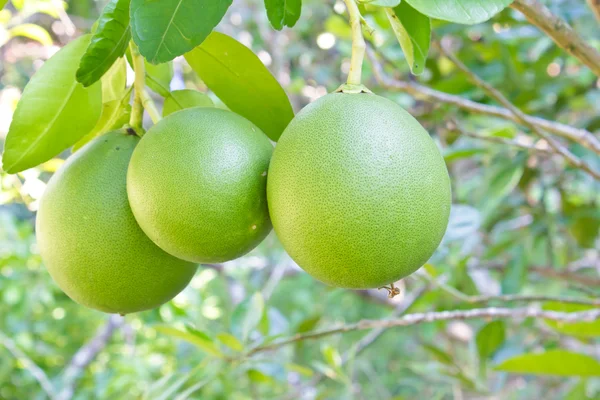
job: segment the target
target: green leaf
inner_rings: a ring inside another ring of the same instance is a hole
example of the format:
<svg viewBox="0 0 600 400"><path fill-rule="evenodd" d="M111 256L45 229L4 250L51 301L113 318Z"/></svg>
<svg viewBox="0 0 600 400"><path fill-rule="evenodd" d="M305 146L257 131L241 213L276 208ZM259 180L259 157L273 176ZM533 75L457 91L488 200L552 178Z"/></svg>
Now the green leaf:
<svg viewBox="0 0 600 400"><path fill-rule="evenodd" d="M478 332L476 336L476 343L480 359L486 359L495 353L505 340L505 325L503 321L497 320L498 321L493 321L483 326Z"/></svg>
<svg viewBox="0 0 600 400"><path fill-rule="evenodd" d="M250 369L247 371L247 375L250 380L255 383L264 384L271 384L275 383L275 380L271 377L256 369Z"/></svg>
<svg viewBox="0 0 600 400"><path fill-rule="evenodd" d="M16 26L8 30L8 36L7 40L11 38L19 36L28 38L36 41L45 46L51 46L53 43L52 39L47 30L38 25L29 23L25 23Z"/></svg>
<svg viewBox="0 0 600 400"><path fill-rule="evenodd" d="M74 144L94 127L101 114L102 91L100 83L85 88L75 80L75 72L79 61L90 41L90 35L85 35L67 45L47 61L32 78L25 88L21 99L18 104L6 139L3 157L3 168L11 174L33 167L50 159Z"/></svg>
<svg viewBox="0 0 600 400"><path fill-rule="evenodd" d="M246 342L250 334L258 325L262 318L264 310L264 300L261 294L257 292L251 297L246 299L238 305L232 314L231 328L232 332L242 338L242 342Z"/></svg>
<svg viewBox="0 0 600 400"><path fill-rule="evenodd" d="M245 117L255 124L273 140L277 140L294 115L289 99L281 86L252 51L231 37L214 31L203 44L184 56L193 69L210 89L233 111Z"/></svg>
<svg viewBox="0 0 600 400"><path fill-rule="evenodd" d="M419 76L424 70L427 57L429 50L431 38L431 23L430 19L413 8L407 3L403 1L396 7L392 9L388 8L386 12L394 32L401 46L412 73Z"/></svg>
<svg viewBox="0 0 600 400"><path fill-rule="evenodd" d="M325 360L326 361L328 365L335 369L337 369L341 366L342 362L342 360L341 356L337 350L331 346L328 345L323 347L321 351Z"/></svg>
<svg viewBox="0 0 600 400"><path fill-rule="evenodd" d="M300 17L302 5L302 0L264 0L268 18L272 26L277 30L281 30L285 26L292 28L294 26Z"/></svg>
<svg viewBox="0 0 600 400"><path fill-rule="evenodd" d="M444 159L447 164L449 164L455 161L473 157L474 155L484 154L488 152L488 150L484 148L461 148L459 149L446 149L444 152Z"/></svg>
<svg viewBox="0 0 600 400"><path fill-rule="evenodd" d="M420 12L432 18L444 20L461 24L477 24L488 20L501 11L513 2L513 0L404 0Z"/></svg>
<svg viewBox="0 0 600 400"><path fill-rule="evenodd" d="M359 0L359 3L366 4L374 6L385 7L393 8L397 6L401 3L401 0Z"/></svg>
<svg viewBox="0 0 600 400"><path fill-rule="evenodd" d="M119 58L101 78L102 88L102 101L105 103L115 100L119 100L122 98L123 94L126 89L127 71L126 63L124 58Z"/></svg>
<svg viewBox="0 0 600 400"><path fill-rule="evenodd" d="M81 60L76 76L78 81L87 87L97 81L108 71L118 58L124 55L131 37L129 22L129 10L130 0L111 0L104 9L99 19L98 26L93 36L89 46Z"/></svg>
<svg viewBox="0 0 600 400"><path fill-rule="evenodd" d="M572 352L564 350L557 349L548 351L541 353L529 353L516 356L504 361L494 368L497 370L522 374L547 375L570 376L600 376L600 363L594 358L587 355Z"/></svg>
<svg viewBox="0 0 600 400"><path fill-rule="evenodd" d="M228 333L221 333L216 336L219 341L220 341L226 346L234 350L239 352L243 351L244 347L240 341L234 336Z"/></svg>
<svg viewBox="0 0 600 400"><path fill-rule="evenodd" d="M455 364L452 357L449 353L442 349L434 345L430 344L423 344L423 348L433 355L438 361L444 364L449 365L453 365Z"/></svg>
<svg viewBox="0 0 600 400"><path fill-rule="evenodd" d="M74 145L72 150L74 153L94 138L103 134L122 127L129 122L131 110L131 106L129 103L129 94L132 92L129 90L122 100L115 100L107 102L102 105L102 113L96 125L91 131Z"/></svg>
<svg viewBox="0 0 600 400"><path fill-rule="evenodd" d="M313 375L313 371L309 368L298 364L293 363L289 363L284 366L290 371L296 372L298 373L305 376L310 377Z"/></svg>
<svg viewBox="0 0 600 400"><path fill-rule="evenodd" d="M166 62L191 50L203 42L220 21L231 4L233 0L131 0L131 22L133 38L141 53L149 61L154 64Z"/></svg>
<svg viewBox="0 0 600 400"><path fill-rule="evenodd" d="M183 340L196 346L207 353L217 357L221 357L223 356L210 337L202 332L195 330L193 332L186 332L167 326L156 326L155 330L161 333Z"/></svg>
<svg viewBox="0 0 600 400"><path fill-rule="evenodd" d="M9 1L7 0L0 0L0 10L4 8L3 7L7 4L6 3Z"/></svg>
<svg viewBox="0 0 600 400"><path fill-rule="evenodd" d="M588 322L580 322L568 323L549 320L545 320L546 324L558 332L569 335L582 338L590 338L600 336L600 321ZM558 302L548 302L543 305L543 310L566 312L579 312L593 309L596 307L586 305L562 303Z"/></svg>
<svg viewBox="0 0 600 400"><path fill-rule="evenodd" d="M214 104L210 98L205 94L195 90L186 89L171 92L169 96L165 100L163 108L163 118L177 111L194 107L213 107Z"/></svg>
<svg viewBox="0 0 600 400"><path fill-rule="evenodd" d="M170 83L173 77L173 66L171 62L155 65L145 62L146 78L146 83L148 87L158 94L164 97L168 97L170 92Z"/></svg>

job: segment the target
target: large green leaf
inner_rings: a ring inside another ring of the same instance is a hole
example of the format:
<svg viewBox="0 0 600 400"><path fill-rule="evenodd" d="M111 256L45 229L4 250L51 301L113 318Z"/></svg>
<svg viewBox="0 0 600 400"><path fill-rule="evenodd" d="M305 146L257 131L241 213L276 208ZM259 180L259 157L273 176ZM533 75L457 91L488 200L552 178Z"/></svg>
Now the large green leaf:
<svg viewBox="0 0 600 400"><path fill-rule="evenodd" d="M214 104L210 98L205 94L195 90L186 89L184 90L179 90L171 92L169 96L165 100L163 108L163 118L177 111L194 107L213 107Z"/></svg>
<svg viewBox="0 0 600 400"><path fill-rule="evenodd" d="M146 78L146 84L156 93L164 97L169 97L170 83L173 77L173 66L171 62L155 65L145 62Z"/></svg>
<svg viewBox="0 0 600 400"><path fill-rule="evenodd" d="M264 0L268 18L271 24L275 29L280 30L285 26L289 27L293 27L300 17L302 5L302 0Z"/></svg>
<svg viewBox="0 0 600 400"><path fill-rule="evenodd" d="M80 59L90 42L91 36L86 35L68 44L44 64L28 83L16 108L6 141L3 157L3 169L12 174L33 167L50 159L74 144L94 127L100 116L102 100L102 90L99 82L87 88L76 81L75 74Z"/></svg>
<svg viewBox="0 0 600 400"><path fill-rule="evenodd" d="M424 71L425 63L429 50L431 38L431 23L430 18L411 7L408 3L403 1L396 8L386 10L394 32L401 46L413 74L419 75Z"/></svg>
<svg viewBox="0 0 600 400"><path fill-rule="evenodd" d="M600 336L600 321L588 322L581 322L567 323L549 320L544 320L548 325L558 332L576 337L589 338ZM543 305L543 310L548 310L564 312L580 312L596 308L597 307L577 304L571 304L555 302L549 302Z"/></svg>
<svg viewBox="0 0 600 400"><path fill-rule="evenodd" d="M281 86L273 76L252 51L231 37L214 31L202 45L185 55L186 60L209 88L233 111L243 116L253 122L273 140L277 140L294 115L289 99Z"/></svg>
<svg viewBox="0 0 600 400"><path fill-rule="evenodd" d="M147 60L154 64L169 61L191 50L203 42L220 21L231 4L233 0L131 0L131 22L133 38L139 49L141 54L145 56Z"/></svg>
<svg viewBox="0 0 600 400"><path fill-rule="evenodd" d="M531 353L523 354L506 360L494 368L497 370L515 373L524 374L570 376L600 376L600 363L594 358L584 354L576 353L564 350L557 349L548 351L541 353Z"/></svg>
<svg viewBox="0 0 600 400"><path fill-rule="evenodd" d="M119 58L101 78L102 86L102 99L103 103L121 99L126 88L127 72L126 62L124 58Z"/></svg>
<svg viewBox="0 0 600 400"><path fill-rule="evenodd" d="M513 0L404 0L420 12L432 18L444 20L462 24L477 24L488 20L501 11L513 2Z"/></svg>
<svg viewBox="0 0 600 400"><path fill-rule="evenodd" d="M123 56L126 50L131 37L129 22L129 10L130 0L111 0L104 9L99 19L98 26L86 51L82 59L76 74L77 80L85 86L89 86L100 79L111 67L119 57Z"/></svg>

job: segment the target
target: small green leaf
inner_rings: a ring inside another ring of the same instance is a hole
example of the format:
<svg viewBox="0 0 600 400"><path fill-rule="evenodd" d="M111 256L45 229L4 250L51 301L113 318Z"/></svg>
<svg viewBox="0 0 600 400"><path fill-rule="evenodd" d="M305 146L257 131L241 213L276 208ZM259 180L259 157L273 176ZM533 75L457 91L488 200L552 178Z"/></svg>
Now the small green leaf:
<svg viewBox="0 0 600 400"><path fill-rule="evenodd" d="M294 26L300 17L302 5L302 0L264 0L268 18L271 24L276 30L280 30L285 26L292 28Z"/></svg>
<svg viewBox="0 0 600 400"><path fill-rule="evenodd" d="M337 350L331 346L328 345L323 347L321 351L323 355L325 360L332 368L337 369L341 366L342 362L342 360L341 356Z"/></svg>
<svg viewBox="0 0 600 400"><path fill-rule="evenodd" d="M185 55L186 59L193 69L210 89L233 111L243 116L255 124L273 140L277 140L294 115L289 99L281 86L259 59L252 51L231 37L214 31L202 45Z"/></svg>
<svg viewBox="0 0 600 400"><path fill-rule="evenodd" d="M244 347L240 341L234 336L228 333L221 333L216 336L218 340L222 342L223 344L231 349L239 352L243 351Z"/></svg>
<svg viewBox="0 0 600 400"><path fill-rule="evenodd" d="M18 104L6 139L3 157L3 168L10 173L16 173L35 166L50 159L71 146L92 130L101 114L102 91L100 83L85 88L75 80L75 73L79 60L90 42L90 35L85 35L71 42L47 61L29 81Z"/></svg>
<svg viewBox="0 0 600 400"><path fill-rule="evenodd" d="M446 149L444 152L444 159L447 164L449 164L455 161L466 159L480 154L484 154L488 152L488 150L484 148L461 148L459 149Z"/></svg>
<svg viewBox="0 0 600 400"><path fill-rule="evenodd" d="M444 20L461 24L477 24L488 20L501 11L513 2L513 0L418 0L404 0L420 12L432 18Z"/></svg>
<svg viewBox="0 0 600 400"><path fill-rule="evenodd" d="M161 333L183 340L196 346L201 349L207 353L217 357L222 357L223 355L215 345L213 341L205 334L201 332L196 330L192 333L193 332L186 332L167 326L156 326L155 330Z"/></svg>
<svg viewBox="0 0 600 400"><path fill-rule="evenodd" d="M214 104L210 98L205 94L195 90L186 89L171 92L169 96L166 97L163 108L163 118L177 111L194 107L213 107Z"/></svg>
<svg viewBox="0 0 600 400"><path fill-rule="evenodd" d="M493 321L483 326L478 332L476 336L476 343L480 359L486 359L495 353L505 340L505 325L503 321L497 320L498 321Z"/></svg>
<svg viewBox="0 0 600 400"><path fill-rule="evenodd" d="M557 349L548 351L541 353L528 353L517 356L504 361L494 368L497 370L521 374L547 375L570 376L600 376L600 363L594 358L584 354L576 353L564 350Z"/></svg>
<svg viewBox="0 0 600 400"><path fill-rule="evenodd" d="M86 51L82 58L78 69L76 75L78 81L87 87L97 81L108 71L118 58L123 56L128 46L131 36L129 21L129 10L130 0L111 0L104 9L99 19L98 26Z"/></svg>
<svg viewBox="0 0 600 400"><path fill-rule="evenodd" d="M8 30L8 39L19 36L28 38L36 41L45 46L51 46L53 42L51 37L47 31L47 30L38 25L29 23L25 23L16 26Z"/></svg>
<svg viewBox="0 0 600 400"><path fill-rule="evenodd" d="M387 8L386 12L394 32L401 46L412 73L419 76L424 70L429 50L431 38L431 24L430 19L413 8L407 3L403 1L395 9Z"/></svg>
<svg viewBox="0 0 600 400"><path fill-rule="evenodd" d="M131 22L133 38L141 53L149 61L154 64L166 62L191 50L203 42L220 21L231 4L233 0L131 0Z"/></svg>
<svg viewBox="0 0 600 400"><path fill-rule="evenodd" d="M310 368L297 364L293 363L289 363L284 366L290 371L293 371L305 376L310 377L314 374L312 370Z"/></svg>
<svg viewBox="0 0 600 400"><path fill-rule="evenodd" d="M121 99L126 89L127 71L126 63L124 58L119 58L101 78L102 88L102 99L103 103Z"/></svg>
<svg viewBox="0 0 600 400"><path fill-rule="evenodd" d="M250 380L255 383L264 384L271 384L275 383L275 380L271 377L256 369L250 369L247 371L247 375Z"/></svg>
<svg viewBox="0 0 600 400"><path fill-rule="evenodd" d="M546 324L558 332L569 335L582 338L591 338L600 336L600 321L590 322L580 322L568 323L549 320L545 320ZM586 305L561 303L559 302L548 302L543 305L543 310L566 312L579 312L593 309L596 307Z"/></svg>

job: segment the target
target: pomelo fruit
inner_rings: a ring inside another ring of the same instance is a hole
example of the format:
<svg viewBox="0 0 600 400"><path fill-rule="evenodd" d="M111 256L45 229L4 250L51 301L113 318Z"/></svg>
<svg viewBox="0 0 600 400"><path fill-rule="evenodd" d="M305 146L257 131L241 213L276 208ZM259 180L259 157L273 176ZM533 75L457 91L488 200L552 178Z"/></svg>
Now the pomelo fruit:
<svg viewBox="0 0 600 400"><path fill-rule="evenodd" d="M140 138L117 131L96 138L72 156L50 180L40 203L36 226L38 246L43 260L51 276L65 293L78 303L104 312L125 314L154 308L170 300L188 284L196 271L197 265L173 257L156 246L142 231L135 220L128 203L126 189L126 175L130 157Z"/></svg>
<svg viewBox="0 0 600 400"><path fill-rule="evenodd" d="M129 168L127 184L129 199L135 217L144 232L162 249L181 259L203 263L223 262L240 257L251 250L262 241L272 228L269 217L266 196L267 173L273 147L265 134L248 120L230 111L207 107L182 110L170 115L148 130L134 152Z"/></svg>
<svg viewBox="0 0 600 400"><path fill-rule="evenodd" d="M451 204L450 181L443 157L425 129L407 112L394 102L372 94L355 94L336 93L327 95L304 108L287 127L276 146L269 170L267 191L271 218L275 231L289 255L307 272L324 283L338 287L364 289L387 285L414 272L428 260L439 244L447 226Z"/></svg>

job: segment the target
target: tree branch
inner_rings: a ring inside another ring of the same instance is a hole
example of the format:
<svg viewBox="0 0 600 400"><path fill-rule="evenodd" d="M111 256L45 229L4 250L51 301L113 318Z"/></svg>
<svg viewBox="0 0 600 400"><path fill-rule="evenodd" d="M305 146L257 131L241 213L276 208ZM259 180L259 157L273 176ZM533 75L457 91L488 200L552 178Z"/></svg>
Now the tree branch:
<svg viewBox="0 0 600 400"><path fill-rule="evenodd" d="M440 42L433 42L443 53L449 59L462 71L466 74L475 85L486 91L489 95L512 113L517 118L519 122L529 128L532 132L546 140L551 148L557 153L563 156L565 160L575 167L581 169L589 174L596 179L600 181L600 172L596 171L578 157L573 154L564 146L550 135L526 119L528 116L522 112L519 108L514 105L499 91L494 87L482 79L472 71L449 50Z"/></svg>
<svg viewBox="0 0 600 400"><path fill-rule="evenodd" d="M384 73L382 65L378 62L372 49L369 47L366 51L372 67L372 72L379 85L388 90L405 92L418 99L434 103L447 103L473 113L493 116L506 119L520 124L520 120L506 108L488 105L476 102L457 96L438 91L417 83L408 81L402 81L391 78ZM537 117L527 116L528 122L556 135L580 144L600 155L600 141L589 131Z"/></svg>
<svg viewBox="0 0 600 400"><path fill-rule="evenodd" d="M426 273L419 273L418 276L421 277L426 281L458 299L465 302L472 304L494 302L494 301L503 302L540 302L551 301L572 304L578 304L596 306L600 306L600 299L593 299L577 298L561 296L537 295L520 295L516 294L506 295L469 295L460 291L455 288L440 281Z"/></svg>
<svg viewBox="0 0 600 400"><path fill-rule="evenodd" d="M600 76L600 53L585 41L568 23L552 13L547 7L538 0L515 0L510 7L517 10L525 16L529 22L536 26L549 36L556 44L570 54L578 59L592 70L595 75ZM595 3L597 7L598 0L587 0L591 3Z"/></svg>
<svg viewBox="0 0 600 400"><path fill-rule="evenodd" d="M594 322L600 319L600 309L569 313L567 312L546 311L531 307L519 308L486 308L409 314L397 319L383 320L362 320L356 323L340 326L336 328L316 331L302 334L297 334L289 338L254 348L247 355L274 350L300 341L316 339L336 334L378 328L388 329L393 327L410 326L441 321L480 319L508 319L541 318L565 323L584 322Z"/></svg>
<svg viewBox="0 0 600 400"><path fill-rule="evenodd" d="M93 338L76 352L71 361L64 371L63 383L63 387L57 398L59 400L68 400L72 398L75 390L76 382L87 366L92 362L99 352L103 350L108 343L114 332L118 328L123 324L124 318L118 315L111 315L105 325L101 327Z"/></svg>
<svg viewBox="0 0 600 400"><path fill-rule="evenodd" d="M48 397L53 400L56 399L55 389L44 371L19 348L13 340L8 337L2 332L0 332L0 342L23 366L35 379Z"/></svg>
<svg viewBox="0 0 600 400"><path fill-rule="evenodd" d="M597 20L600 22L600 0L587 0L587 2L589 6L593 12Z"/></svg>

